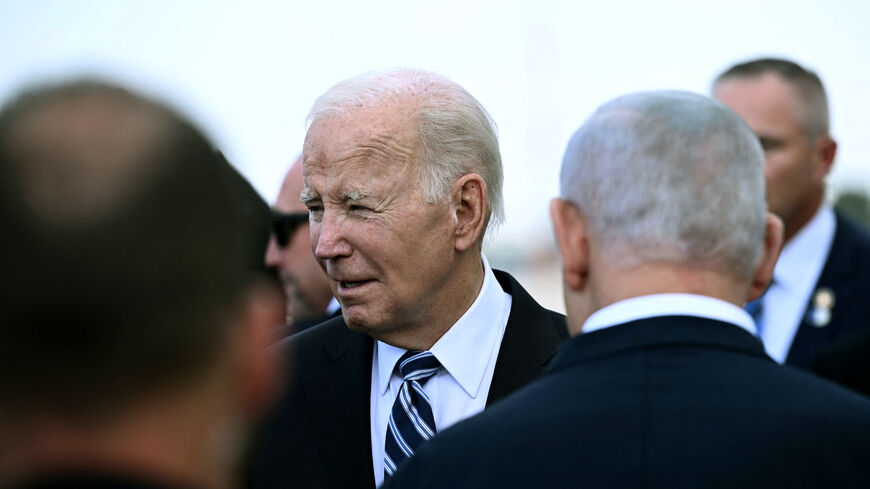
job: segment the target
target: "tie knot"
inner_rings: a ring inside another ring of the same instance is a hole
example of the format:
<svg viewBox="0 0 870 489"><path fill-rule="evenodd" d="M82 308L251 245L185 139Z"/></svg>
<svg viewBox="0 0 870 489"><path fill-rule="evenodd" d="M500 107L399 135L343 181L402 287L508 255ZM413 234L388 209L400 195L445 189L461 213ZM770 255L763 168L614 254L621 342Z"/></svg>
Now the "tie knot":
<svg viewBox="0 0 870 489"><path fill-rule="evenodd" d="M441 366L440 362L436 359L432 353L428 351L407 351L399 360L398 365L399 371L402 376L404 381L417 380L424 380L434 375Z"/></svg>

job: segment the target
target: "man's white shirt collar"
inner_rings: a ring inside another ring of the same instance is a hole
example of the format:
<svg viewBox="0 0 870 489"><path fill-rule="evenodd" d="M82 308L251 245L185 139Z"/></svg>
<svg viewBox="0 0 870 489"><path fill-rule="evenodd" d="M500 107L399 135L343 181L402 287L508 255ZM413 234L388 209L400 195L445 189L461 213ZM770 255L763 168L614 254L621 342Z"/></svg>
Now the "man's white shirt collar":
<svg viewBox="0 0 870 489"><path fill-rule="evenodd" d="M338 300L334 297L333 296L331 300L327 306L325 313L328 315L330 315L336 312L340 307Z"/></svg>
<svg viewBox="0 0 870 489"><path fill-rule="evenodd" d="M743 309L723 300L701 295L677 293L669 293L641 296L619 301L602 308L591 315L582 326L582 333L587 333L627 322L654 317L675 315L688 316L694 316L726 322L739 326L751 334L756 335L756 328L752 319Z"/></svg>
<svg viewBox="0 0 870 489"><path fill-rule="evenodd" d="M801 295L800 291L811 289L817 281L830 250L836 226L836 219L831 208L823 205L816 214L783 248L775 267L774 279L777 284L792 292Z"/></svg>
<svg viewBox="0 0 870 489"><path fill-rule="evenodd" d="M476 398L486 371L487 363L480 361L481 352L490 352L501 339L501 331L490 324L495 313L505 309L507 296L499 284L486 258L481 254L484 270L484 279L479 293L474 302L463 315L429 350L466 393L469 397ZM377 341L378 378L378 391L382 396L389 389L391 377L398 360L407 350Z"/></svg>

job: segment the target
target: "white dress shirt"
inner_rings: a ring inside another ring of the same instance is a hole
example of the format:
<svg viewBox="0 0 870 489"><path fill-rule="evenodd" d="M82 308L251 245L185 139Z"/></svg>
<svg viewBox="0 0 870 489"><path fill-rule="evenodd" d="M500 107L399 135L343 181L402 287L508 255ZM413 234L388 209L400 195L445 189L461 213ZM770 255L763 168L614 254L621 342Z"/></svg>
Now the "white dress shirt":
<svg viewBox="0 0 870 489"><path fill-rule="evenodd" d="M661 316L677 315L701 317L730 323L739 326L754 336L756 332L754 321L745 310L725 301L719 299L701 295L677 293L668 293L640 296L620 301L607 306L590 315L582 327L582 333L588 333L631 321Z"/></svg>
<svg viewBox="0 0 870 489"><path fill-rule="evenodd" d="M336 298L332 296L332 298L327 306L325 313L326 315L330 315L334 313L340 308L340 304Z"/></svg>
<svg viewBox="0 0 870 489"><path fill-rule="evenodd" d="M836 228L836 220L831 207L823 206L809 222L784 246L774 270L774 281L763 297L761 338L768 354L779 363L784 363L803 318L804 313L828 257Z"/></svg>
<svg viewBox="0 0 870 489"><path fill-rule="evenodd" d="M482 411L485 406L494 372L496 361L510 312L512 297L502 290L485 257L483 257L484 280L477 298L465 313L429 350L444 367L423 385L424 390L432 401L432 408L437 432ZM403 380L394 367L406 350L377 341L374 346L370 400L372 457L376 487L384 481L384 448L387 426L391 410Z"/></svg>

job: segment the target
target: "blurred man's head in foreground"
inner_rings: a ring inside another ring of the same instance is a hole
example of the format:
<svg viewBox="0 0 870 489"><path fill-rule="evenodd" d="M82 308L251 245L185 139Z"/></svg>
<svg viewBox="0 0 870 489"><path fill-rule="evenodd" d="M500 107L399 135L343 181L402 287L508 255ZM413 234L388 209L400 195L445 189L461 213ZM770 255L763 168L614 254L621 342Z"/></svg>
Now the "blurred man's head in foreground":
<svg viewBox="0 0 870 489"><path fill-rule="evenodd" d="M169 109L122 89L98 82L85 81L31 90L9 103L0 114L0 219L4 229L0 267L0 415L0 475L11 478L68 471L127 470L199 485L220 486L230 474L245 425L269 400L275 372L271 357L262 351L281 316L276 296L251 271L245 243L234 222L234 200L222 178L220 156L200 132Z"/></svg>

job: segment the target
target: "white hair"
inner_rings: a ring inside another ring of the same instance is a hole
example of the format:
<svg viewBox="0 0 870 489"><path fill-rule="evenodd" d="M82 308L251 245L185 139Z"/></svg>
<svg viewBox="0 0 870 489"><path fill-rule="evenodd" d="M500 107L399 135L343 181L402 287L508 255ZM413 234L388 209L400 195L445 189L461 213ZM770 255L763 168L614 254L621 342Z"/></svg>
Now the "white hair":
<svg viewBox="0 0 870 489"><path fill-rule="evenodd" d="M316 100L308 116L309 125L318 120L344 115L355 110L399 103L416 111L419 135L419 181L424 198L431 203L447 198L452 185L464 175L473 173L481 176L487 188L487 217L490 224L498 225L504 217L502 193L503 175L495 123L480 103L461 86L440 75L420 70L398 69L386 72L371 72L337 83Z"/></svg>
<svg viewBox="0 0 870 489"><path fill-rule="evenodd" d="M756 136L740 117L723 105L703 96L686 92L664 91L633 94L617 98L599 108L572 137L565 154L561 171L561 196L581 209L608 259L623 266L633 266L646 262L671 262L691 265L712 266L735 272L741 277L751 277L758 263L765 231L766 206L763 173L763 153Z"/></svg>

